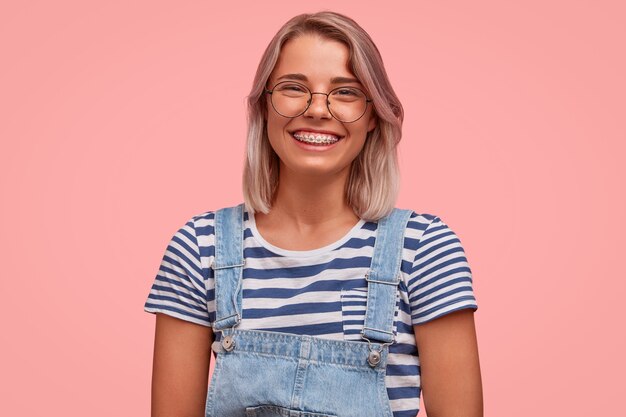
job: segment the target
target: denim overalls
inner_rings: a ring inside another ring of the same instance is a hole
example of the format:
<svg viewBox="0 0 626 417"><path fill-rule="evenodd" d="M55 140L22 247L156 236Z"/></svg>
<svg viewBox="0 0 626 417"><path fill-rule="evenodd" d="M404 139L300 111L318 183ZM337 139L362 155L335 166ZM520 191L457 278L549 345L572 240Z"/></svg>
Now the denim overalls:
<svg viewBox="0 0 626 417"><path fill-rule="evenodd" d="M215 257L211 266L214 271L216 318L213 324L214 332L221 332L221 337L213 343L212 349L216 354L216 363L206 400L206 417L393 417L385 384L385 376L389 345L396 341L393 331L397 286L401 280L400 270L405 228L412 211L395 209L392 213L378 221L374 251L370 268L365 277L368 283L367 302L362 341L347 341L267 331L235 329L242 318L242 274L245 261L243 257L243 204L218 210L215 214Z"/></svg>

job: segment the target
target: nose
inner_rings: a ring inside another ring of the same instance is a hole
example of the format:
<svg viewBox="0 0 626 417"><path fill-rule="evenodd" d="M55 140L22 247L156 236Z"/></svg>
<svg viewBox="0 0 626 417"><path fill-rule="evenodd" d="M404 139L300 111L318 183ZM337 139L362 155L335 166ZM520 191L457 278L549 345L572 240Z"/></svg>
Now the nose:
<svg viewBox="0 0 626 417"><path fill-rule="evenodd" d="M324 93L311 93L311 102L304 114L305 116L319 118L333 118L329 111L328 104L328 96ZM316 95L321 96L316 101Z"/></svg>

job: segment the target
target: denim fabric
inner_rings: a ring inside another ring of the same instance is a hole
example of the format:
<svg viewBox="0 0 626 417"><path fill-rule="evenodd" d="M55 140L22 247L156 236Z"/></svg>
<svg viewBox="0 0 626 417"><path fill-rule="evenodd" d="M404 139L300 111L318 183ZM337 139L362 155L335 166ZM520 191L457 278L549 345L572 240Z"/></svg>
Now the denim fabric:
<svg viewBox="0 0 626 417"><path fill-rule="evenodd" d="M216 363L206 402L206 417L297 417L393 417L385 384L385 375L389 344L394 343L393 321L405 227L411 212L397 209L379 222L372 264L368 276L368 288L365 326L362 335L363 341L342 341L309 336L254 330L239 330L235 328L241 319L241 279L244 262L243 253L243 205L216 211L216 253L213 265L216 290L216 319L213 325L214 330L222 333L219 341L214 342L212 348L216 354ZM378 354L378 361L367 363L373 352ZM228 339L233 341L232 348L224 342Z"/></svg>

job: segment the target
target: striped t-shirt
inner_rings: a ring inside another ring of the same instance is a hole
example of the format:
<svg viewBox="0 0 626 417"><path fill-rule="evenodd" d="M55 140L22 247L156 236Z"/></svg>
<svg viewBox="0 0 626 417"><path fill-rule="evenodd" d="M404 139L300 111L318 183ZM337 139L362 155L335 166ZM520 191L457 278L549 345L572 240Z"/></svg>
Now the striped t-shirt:
<svg viewBox="0 0 626 417"><path fill-rule="evenodd" d="M361 220L344 236L336 242L318 249L303 251L286 250L275 246L263 239L256 227L253 216L244 210L244 257L246 261L243 271L242 320L238 328L280 332L343 340L361 340L360 333L363 326L366 305L367 285L365 278L373 253L377 223ZM396 342L390 346L385 381L394 417L414 417L418 411L421 390L419 360L413 327L460 309L478 309L472 287L472 274L460 241L454 232L437 216L412 212L405 233L395 322ZM159 312L204 326L210 326L215 319L214 280L211 264L214 256L214 211L207 211L192 218L174 234L168 246L144 307L145 312ZM221 335L217 331L215 341Z"/></svg>

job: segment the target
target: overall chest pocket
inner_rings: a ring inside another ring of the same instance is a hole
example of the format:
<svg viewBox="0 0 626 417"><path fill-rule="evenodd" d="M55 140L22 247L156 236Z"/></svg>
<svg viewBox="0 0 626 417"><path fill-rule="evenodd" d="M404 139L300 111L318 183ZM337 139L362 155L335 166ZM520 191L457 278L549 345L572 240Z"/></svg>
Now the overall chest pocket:
<svg viewBox="0 0 626 417"><path fill-rule="evenodd" d="M338 417L330 414L323 414L312 412L293 410L286 408L278 406L272 405L262 405L254 407L246 407L246 417L291 417L295 416L300 417Z"/></svg>
<svg viewBox="0 0 626 417"><path fill-rule="evenodd" d="M367 288L357 288L355 289L347 289L341 290L341 305L344 340L348 340L361 341L361 335L364 325L367 302ZM394 318L393 333L397 334L397 320L400 296L396 292L396 302Z"/></svg>

